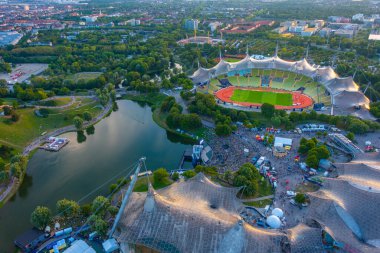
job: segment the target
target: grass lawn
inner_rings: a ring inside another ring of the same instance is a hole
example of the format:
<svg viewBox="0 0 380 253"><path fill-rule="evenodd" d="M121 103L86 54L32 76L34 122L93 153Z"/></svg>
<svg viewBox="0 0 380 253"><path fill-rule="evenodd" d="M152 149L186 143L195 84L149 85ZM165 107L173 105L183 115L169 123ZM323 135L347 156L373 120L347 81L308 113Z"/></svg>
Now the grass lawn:
<svg viewBox="0 0 380 253"><path fill-rule="evenodd" d="M18 109L17 112L20 116L19 122L11 123L8 119L0 117L0 142L16 148L21 149L34 139L39 136L44 132L59 128L73 124L73 119L76 115L81 114L85 111L89 111L92 115L94 117L101 112L101 108L96 106L96 102L77 108L72 108L64 110L56 109L50 109L50 113L47 118L37 117L34 112L35 108Z"/></svg>
<svg viewBox="0 0 380 253"><path fill-rule="evenodd" d="M309 192L313 192L317 191L320 187L310 182L306 182L300 185L296 188L296 192L305 193Z"/></svg>
<svg viewBox="0 0 380 253"><path fill-rule="evenodd" d="M242 59L235 58L231 58L227 57L229 58L224 58L225 61L232 63L241 61Z"/></svg>
<svg viewBox="0 0 380 253"><path fill-rule="evenodd" d="M133 191L136 192L144 192L148 191L148 180L146 176L139 178L136 183ZM149 175L149 179L152 184L152 185L155 190L163 188L172 184L173 182L171 179L167 178L162 182L155 182L155 181L152 174L150 177Z"/></svg>
<svg viewBox="0 0 380 253"><path fill-rule="evenodd" d="M66 80L71 80L75 82L77 82L82 79L86 81L90 80L95 79L101 75L103 73L101 72L80 72L66 77Z"/></svg>
<svg viewBox="0 0 380 253"><path fill-rule="evenodd" d="M14 98L1 98L1 100L2 100L4 105L12 105L15 100L17 103L18 100Z"/></svg>
<svg viewBox="0 0 380 253"><path fill-rule="evenodd" d="M261 104L266 103L283 106L289 106L293 104L292 98L292 94L288 93L281 93L269 92L261 91L247 90L235 89L231 98L232 101L239 102L245 102Z"/></svg>
<svg viewBox="0 0 380 253"><path fill-rule="evenodd" d="M60 97L47 101L41 101L37 103L40 105L45 106L49 106L49 101L55 101L55 103L54 107L61 106L63 106L71 102L71 98L69 97Z"/></svg>
<svg viewBox="0 0 380 253"><path fill-rule="evenodd" d="M267 205L268 205L272 204L273 200L271 199L266 199L264 200L257 201L247 202L243 202L243 204L250 206L256 207L263 208Z"/></svg>

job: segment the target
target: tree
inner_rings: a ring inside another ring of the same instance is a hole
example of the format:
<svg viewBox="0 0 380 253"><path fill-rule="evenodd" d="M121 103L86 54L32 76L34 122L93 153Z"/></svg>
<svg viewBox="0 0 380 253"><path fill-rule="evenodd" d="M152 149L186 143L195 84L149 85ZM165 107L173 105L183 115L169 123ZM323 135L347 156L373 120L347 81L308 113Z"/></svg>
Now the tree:
<svg viewBox="0 0 380 253"><path fill-rule="evenodd" d="M112 193L118 188L118 184L111 184L109 188L110 192L111 193Z"/></svg>
<svg viewBox="0 0 380 253"><path fill-rule="evenodd" d="M365 123L362 121L358 119L351 119L350 122L348 129L349 131L354 133L357 134L362 134L368 132L369 128L369 126Z"/></svg>
<svg viewBox="0 0 380 253"><path fill-rule="evenodd" d="M354 141L355 137L355 134L351 132L348 132L346 136L349 140Z"/></svg>
<svg viewBox="0 0 380 253"><path fill-rule="evenodd" d="M328 149L325 145L322 145L316 148L317 156L318 159L326 159L330 157L330 153Z"/></svg>
<svg viewBox="0 0 380 253"><path fill-rule="evenodd" d="M319 162L318 158L314 155L309 155L306 159L306 163L309 167L317 169L315 168L318 168Z"/></svg>
<svg viewBox="0 0 380 253"><path fill-rule="evenodd" d="M261 108L261 112L266 118L270 118L273 117L275 110L275 109L274 105L266 103L265 103L263 104L262 104Z"/></svg>
<svg viewBox="0 0 380 253"><path fill-rule="evenodd" d="M155 182L164 182L169 176L169 174L165 168L161 168L157 169L157 170L153 172L153 177Z"/></svg>
<svg viewBox="0 0 380 253"><path fill-rule="evenodd" d="M74 125L78 131L79 130L82 129L83 125L83 119L81 117L77 116L75 116L73 120Z"/></svg>
<svg viewBox="0 0 380 253"><path fill-rule="evenodd" d="M10 167L10 171L11 175L16 176L14 177L20 178L22 174L22 169L19 163L17 162L13 163L11 163Z"/></svg>
<svg viewBox="0 0 380 253"><path fill-rule="evenodd" d="M171 177L173 181L177 181L179 178L179 173L178 172L174 172L172 175L172 177Z"/></svg>
<svg viewBox="0 0 380 253"><path fill-rule="evenodd" d="M193 170L189 170L185 171L182 175L187 179L194 177L196 174L197 173Z"/></svg>
<svg viewBox="0 0 380 253"><path fill-rule="evenodd" d="M274 127L279 127L281 124L281 119L282 118L278 117L275 116L271 118L271 122Z"/></svg>
<svg viewBox="0 0 380 253"><path fill-rule="evenodd" d="M3 171L5 167L5 163L3 159L0 157L0 171Z"/></svg>
<svg viewBox="0 0 380 253"><path fill-rule="evenodd" d="M8 179L9 177L9 173L6 171L0 171L0 182L2 182Z"/></svg>
<svg viewBox="0 0 380 253"><path fill-rule="evenodd" d="M215 129L215 133L219 136L227 136L231 135L232 131L231 127L229 125L225 124L217 124Z"/></svg>
<svg viewBox="0 0 380 253"><path fill-rule="evenodd" d="M73 217L79 214L80 208L79 204L76 202L72 200L64 199L57 201L56 206L58 213L59 213L66 217Z"/></svg>
<svg viewBox="0 0 380 253"><path fill-rule="evenodd" d="M104 236L106 235L108 230L108 226L107 222L102 219L103 218L97 217L93 225L93 229L97 231L99 235Z"/></svg>
<svg viewBox="0 0 380 253"><path fill-rule="evenodd" d="M91 204L85 204L81 206L80 209L81 214L86 217L90 215L91 213Z"/></svg>
<svg viewBox="0 0 380 253"><path fill-rule="evenodd" d="M294 199L296 203L301 204L302 204L306 202L306 198L305 194L299 193L297 193Z"/></svg>
<svg viewBox="0 0 380 253"><path fill-rule="evenodd" d="M92 118L92 116L90 112L86 111L83 113L83 119L86 121L90 121Z"/></svg>
<svg viewBox="0 0 380 253"><path fill-rule="evenodd" d="M21 116L14 111L12 111L11 114L11 119L13 122L17 122L19 119L20 117Z"/></svg>
<svg viewBox="0 0 380 253"><path fill-rule="evenodd" d="M108 212L113 216L114 216L118 213L119 209L118 207L114 206L109 206L108 208Z"/></svg>
<svg viewBox="0 0 380 253"><path fill-rule="evenodd" d="M110 203L109 199L103 196L97 196L93 201L91 209L93 214L97 214L101 215L104 214L107 209L110 205Z"/></svg>
<svg viewBox="0 0 380 253"><path fill-rule="evenodd" d="M224 174L223 176L224 180L228 182L229 184L233 178L233 174L231 170L227 170Z"/></svg>
<svg viewBox="0 0 380 253"><path fill-rule="evenodd" d="M12 108L8 106L4 106L3 109L4 115L8 116L11 115L12 109Z"/></svg>
<svg viewBox="0 0 380 253"><path fill-rule="evenodd" d="M250 181L249 181L244 190L244 194L248 196L254 196L257 192L259 187L258 185L258 181L256 180L252 180Z"/></svg>
<svg viewBox="0 0 380 253"><path fill-rule="evenodd" d="M41 230L45 228L45 227L51 220L51 213L50 209L44 206L37 206L31 215L31 220L30 220L33 226Z"/></svg>
<svg viewBox="0 0 380 253"><path fill-rule="evenodd" d="M238 113L238 120L241 122L245 122L248 118L246 113L241 111L241 112Z"/></svg>

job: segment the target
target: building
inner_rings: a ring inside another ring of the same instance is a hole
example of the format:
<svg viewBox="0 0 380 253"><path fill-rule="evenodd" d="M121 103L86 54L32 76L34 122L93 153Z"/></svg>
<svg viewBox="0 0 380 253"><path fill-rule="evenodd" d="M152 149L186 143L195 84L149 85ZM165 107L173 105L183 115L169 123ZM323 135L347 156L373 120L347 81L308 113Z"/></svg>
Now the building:
<svg viewBox="0 0 380 253"><path fill-rule="evenodd" d="M221 29L222 34L223 33L230 34L246 34L254 31L260 27L263 26L273 26L275 22L271 20L264 20L260 21L250 22L245 22L229 24L225 28Z"/></svg>
<svg viewBox="0 0 380 253"><path fill-rule="evenodd" d="M372 32L369 36L368 40L379 41L380 41L380 34L373 33Z"/></svg>
<svg viewBox="0 0 380 253"><path fill-rule="evenodd" d="M10 45L16 45L23 36L23 35L15 31L11 31L13 32L0 32L0 47Z"/></svg>
<svg viewBox="0 0 380 253"><path fill-rule="evenodd" d="M341 23L349 23L351 21L350 18L343 17L339 16L330 16L329 18L328 16L328 21L332 22Z"/></svg>
<svg viewBox="0 0 380 253"><path fill-rule="evenodd" d="M217 21L215 22L211 22L209 25L209 27L211 31L212 32L217 31L215 30L223 24L221 22L217 22Z"/></svg>
<svg viewBox="0 0 380 253"><path fill-rule="evenodd" d="M141 24L140 20L136 19L131 19L127 21L126 20L126 25L135 26L137 26Z"/></svg>
<svg viewBox="0 0 380 253"><path fill-rule="evenodd" d="M185 22L185 26L184 26L186 30L198 30L199 21L195 19L189 19L191 20L186 20Z"/></svg>
<svg viewBox="0 0 380 253"><path fill-rule="evenodd" d="M332 29L327 27L322 28L319 32L319 35L322 37L329 37L332 31Z"/></svg>
<svg viewBox="0 0 380 253"><path fill-rule="evenodd" d="M354 30L340 29L336 31L333 33L337 36L339 36L345 38L350 38L350 39L354 37L355 36L355 32Z"/></svg>
<svg viewBox="0 0 380 253"><path fill-rule="evenodd" d="M298 25L293 25L288 28L288 31L292 33L301 33L304 29L308 28L308 25L300 25L296 24Z"/></svg>
<svg viewBox="0 0 380 253"><path fill-rule="evenodd" d="M356 14L352 16L352 20L355 21L353 20L358 21L363 21L364 19L364 14L358 13L360 14Z"/></svg>
<svg viewBox="0 0 380 253"><path fill-rule="evenodd" d="M83 16L82 15L81 20L84 20L86 22L95 22L96 21L98 17L96 16Z"/></svg>
<svg viewBox="0 0 380 253"><path fill-rule="evenodd" d="M302 31L301 32L301 36L304 37L309 37L313 35L314 35L317 30L317 28L307 28Z"/></svg>
<svg viewBox="0 0 380 253"><path fill-rule="evenodd" d="M317 28L321 28L325 25L325 21L323 20L315 20L309 23Z"/></svg>

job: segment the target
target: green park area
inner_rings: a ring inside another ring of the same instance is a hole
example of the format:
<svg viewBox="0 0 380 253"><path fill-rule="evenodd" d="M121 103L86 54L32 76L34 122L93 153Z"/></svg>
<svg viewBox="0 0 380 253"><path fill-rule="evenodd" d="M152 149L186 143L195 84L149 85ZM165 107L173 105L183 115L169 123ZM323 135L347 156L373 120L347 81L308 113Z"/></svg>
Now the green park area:
<svg viewBox="0 0 380 253"><path fill-rule="evenodd" d="M232 63L241 61L243 59L235 58L228 57L223 59L226 61Z"/></svg>
<svg viewBox="0 0 380 253"><path fill-rule="evenodd" d="M75 82L76 83L80 80L82 80L86 81L95 79L101 75L103 73L101 72L80 72L66 77L66 80L70 80Z"/></svg>
<svg viewBox="0 0 380 253"><path fill-rule="evenodd" d="M235 89L231 98L232 101L239 102L247 102L251 103L260 104L268 103L274 105L287 106L291 106L293 103L292 98L292 94L290 93L283 93L267 92L263 91L247 90Z"/></svg>
<svg viewBox="0 0 380 253"><path fill-rule="evenodd" d="M19 120L16 122L11 121L8 117L0 117L0 143L8 145L20 150L34 139L47 132L73 124L73 118L78 115L82 115L86 111L91 112L92 117L96 117L101 111L102 109L98 102L85 98L83 99L79 99L72 105L64 109L45 109L46 113L43 117L36 114L36 108L18 108L16 111L19 116Z"/></svg>
<svg viewBox="0 0 380 253"><path fill-rule="evenodd" d="M53 107L62 106L69 104L71 101L71 97L56 97L56 98L49 100L39 101L37 104L41 106L49 106Z"/></svg>

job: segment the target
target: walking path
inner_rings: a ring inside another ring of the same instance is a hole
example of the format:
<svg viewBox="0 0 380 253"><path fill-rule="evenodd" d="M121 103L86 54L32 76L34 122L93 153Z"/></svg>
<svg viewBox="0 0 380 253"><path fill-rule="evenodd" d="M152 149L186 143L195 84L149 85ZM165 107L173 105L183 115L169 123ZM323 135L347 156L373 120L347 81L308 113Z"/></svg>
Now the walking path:
<svg viewBox="0 0 380 253"><path fill-rule="evenodd" d="M274 195L270 195L266 196L257 198L249 199L241 199L242 201L247 202L252 202L259 201L267 199L271 199L274 198Z"/></svg>
<svg viewBox="0 0 380 253"><path fill-rule="evenodd" d="M69 98L71 99L69 103L59 106L46 106L36 105L36 108L41 109L39 108L54 109L64 109L70 107L76 102L78 98L94 98L94 96L53 96L55 97L48 98L44 100L40 100L43 102L44 101L48 101L53 100L57 98Z"/></svg>

